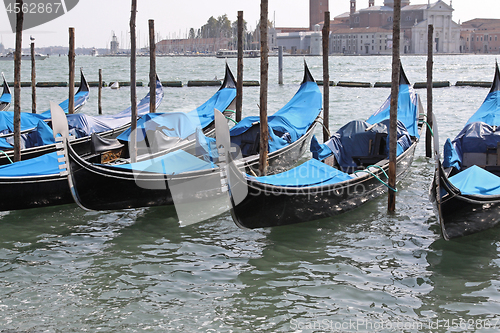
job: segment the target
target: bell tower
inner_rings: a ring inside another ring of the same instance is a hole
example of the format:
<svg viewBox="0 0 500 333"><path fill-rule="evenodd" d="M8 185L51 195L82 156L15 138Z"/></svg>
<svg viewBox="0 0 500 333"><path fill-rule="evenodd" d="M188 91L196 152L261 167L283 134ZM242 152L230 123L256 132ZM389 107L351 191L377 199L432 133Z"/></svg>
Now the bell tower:
<svg viewBox="0 0 500 333"><path fill-rule="evenodd" d="M355 13L356 11L356 0L350 0L350 13L351 15Z"/></svg>
<svg viewBox="0 0 500 333"><path fill-rule="evenodd" d="M369 7L373 7L374 5L374 1L376 0L369 0Z"/></svg>
<svg viewBox="0 0 500 333"><path fill-rule="evenodd" d="M310 4L310 30L312 31L314 30L314 26L319 23L324 21L324 12L329 11L328 2L330 0L309 0Z"/></svg>

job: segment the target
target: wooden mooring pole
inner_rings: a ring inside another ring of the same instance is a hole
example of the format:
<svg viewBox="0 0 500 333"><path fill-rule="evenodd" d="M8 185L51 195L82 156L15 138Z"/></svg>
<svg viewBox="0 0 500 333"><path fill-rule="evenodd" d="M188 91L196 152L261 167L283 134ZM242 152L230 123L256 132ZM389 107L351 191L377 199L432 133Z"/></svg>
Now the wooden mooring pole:
<svg viewBox="0 0 500 333"><path fill-rule="evenodd" d="M150 18L149 23L149 32L150 54L150 69L149 78L150 84L149 82L150 90L150 113L156 113L156 48L155 37L154 20Z"/></svg>
<svg viewBox="0 0 500 333"><path fill-rule="evenodd" d="M238 51L237 68L237 73L236 92L237 90L236 99L236 111L235 118L236 122L240 122L242 118L242 109L243 87L243 29L244 25L243 18L243 11L238 11L237 20L237 25L238 29L237 36L238 34L237 47Z"/></svg>
<svg viewBox="0 0 500 333"><path fill-rule="evenodd" d="M131 81L130 89L131 91L131 131L130 142L131 146L129 149L131 162L133 163L137 161L137 135L136 131L137 125L137 109L136 86L136 22L137 4L137 0L132 0L131 9L130 27L131 43L131 52L130 63L131 69L130 73Z"/></svg>
<svg viewBox="0 0 500 333"><path fill-rule="evenodd" d="M30 37L31 41L30 47L31 55L31 80L32 100L32 113L36 113L36 77L35 56L35 45L34 38Z"/></svg>
<svg viewBox="0 0 500 333"><path fill-rule="evenodd" d="M323 119L323 143L330 139L329 126L329 57L329 45L330 23L330 12L326 11L324 14L324 24L322 34L323 60Z"/></svg>
<svg viewBox="0 0 500 333"><path fill-rule="evenodd" d="M396 189L396 177L397 141L397 119L398 99L399 89L400 67L400 29L401 7L401 0L394 0L393 34L393 44L392 67L392 79L391 92L390 115L389 142L389 166L388 175L389 179L388 202L388 212L395 212L396 198L396 194L394 190Z"/></svg>
<svg viewBox="0 0 500 333"><path fill-rule="evenodd" d="M282 85L283 83L283 46L279 46L278 49L278 84Z"/></svg>
<svg viewBox="0 0 500 333"><path fill-rule="evenodd" d="M14 59L14 117L13 121L14 123L14 162L21 160L21 133L20 129L21 111L21 103L20 99L21 93L21 60L22 38L22 32L24 16L23 11L21 10L16 15L16 37ZM16 0L16 4L18 8L22 8L23 4L23 0Z"/></svg>
<svg viewBox="0 0 500 333"><path fill-rule="evenodd" d="M261 82L260 91L260 137L259 160L259 168L260 176L264 176L267 174L268 160L267 162L268 154L268 138L269 134L268 127L267 110L268 76L268 4L268 0L261 0L260 30L261 46L261 59L260 78Z"/></svg>
<svg viewBox="0 0 500 333"><path fill-rule="evenodd" d="M433 25L428 25L428 49L427 72L427 115L426 120L432 130L433 127L433 102L433 83L432 85L433 79L433 32L434 30ZM432 133L428 127L426 130L426 157L430 158L433 156L432 139Z"/></svg>
<svg viewBox="0 0 500 333"><path fill-rule="evenodd" d="M69 29L69 51L68 55L69 69L69 88L68 113L73 115L74 111L74 97L75 93L74 89L75 75L75 36L74 32L75 30L72 26Z"/></svg>
<svg viewBox="0 0 500 333"><path fill-rule="evenodd" d="M102 69L99 69L99 75L98 92L98 114L102 115L102 90L103 82L102 73Z"/></svg>

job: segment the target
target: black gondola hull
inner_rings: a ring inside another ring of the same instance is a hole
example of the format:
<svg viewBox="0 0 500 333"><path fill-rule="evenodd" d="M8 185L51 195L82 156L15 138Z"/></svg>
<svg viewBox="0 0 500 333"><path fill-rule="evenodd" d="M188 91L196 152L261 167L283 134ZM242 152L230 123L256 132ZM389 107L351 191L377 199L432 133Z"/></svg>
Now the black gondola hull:
<svg viewBox="0 0 500 333"><path fill-rule="evenodd" d="M500 198L494 198L485 196L463 195L449 181L446 172L439 163L435 173L435 179L439 176L440 191L436 185L436 181L433 182L430 192L430 199L434 206L434 209L439 221L443 238L447 240L473 234L482 231L492 228L500 223ZM439 191L440 197L437 196Z"/></svg>
<svg viewBox="0 0 500 333"><path fill-rule="evenodd" d="M74 201L70 193L66 176L52 175L54 176L26 177L10 178L0 178L0 187L3 194L0 203L0 211L18 210L38 207L42 207L74 203Z"/></svg>

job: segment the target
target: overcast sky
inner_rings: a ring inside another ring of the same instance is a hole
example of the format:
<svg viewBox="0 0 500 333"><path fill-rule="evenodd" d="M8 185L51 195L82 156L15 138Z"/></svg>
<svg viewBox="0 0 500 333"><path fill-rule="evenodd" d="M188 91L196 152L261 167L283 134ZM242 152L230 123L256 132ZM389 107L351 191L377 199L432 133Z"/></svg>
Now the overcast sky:
<svg viewBox="0 0 500 333"><path fill-rule="evenodd" d="M76 47L85 47L108 48L114 30L122 46L127 46L131 0L80 0L76 7L61 17L37 27L25 31L23 35L23 47L29 47L29 35L36 37L36 46L68 46L68 27L75 27ZM206 23L210 16L216 17L227 14L231 21L235 21L239 10L244 11L244 18L250 28L254 28L260 16L260 0L138 0L137 26L138 46L142 47L147 45L148 33L148 19L154 19L156 33L162 38L179 36L184 37L191 27L197 29ZM309 27L309 0L269 0L269 19L275 19L277 27ZM454 9L453 20L462 22L475 18L500 18L500 0L453 0L452 4ZM11 31L6 11L1 4L0 25L1 42L8 48L14 48L15 36ZM329 0L329 7L332 18L349 10L349 0ZM357 9L368 7L368 0L357 0ZM410 4L425 4L428 0L412 0ZM384 0L375 0L375 5L382 5ZM444 0L448 5L451 0Z"/></svg>

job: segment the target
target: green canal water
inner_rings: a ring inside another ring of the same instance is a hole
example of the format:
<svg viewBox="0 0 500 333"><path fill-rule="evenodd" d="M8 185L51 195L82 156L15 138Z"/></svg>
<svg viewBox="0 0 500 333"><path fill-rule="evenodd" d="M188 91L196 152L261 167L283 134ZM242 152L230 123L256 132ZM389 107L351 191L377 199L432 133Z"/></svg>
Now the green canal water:
<svg viewBox="0 0 500 333"><path fill-rule="evenodd" d="M433 161L426 158L423 139L417 150L409 176L398 184L397 212L391 216L386 210L386 198L382 197L339 217L290 226L250 231L236 228L228 213L188 227L180 227L173 206L106 212L86 212L74 205L0 213L0 332L374 332L497 332L500 328L500 228L449 242L443 241L427 194L433 172ZM484 100L489 89L453 86L434 90L434 107L443 144L447 137L454 137ZM384 101L391 91L387 88L354 88L330 87L330 130L336 130L351 119L367 119ZM492 81L495 56L437 56L435 60L434 80L454 83L459 80ZM333 81L390 81L391 57L330 57L330 74ZM224 59L175 57L156 59L160 80L207 80L224 75ZM269 113L276 111L292 97L303 78L303 57L284 58L284 85L278 85L277 58L270 58ZM129 59L77 56L76 67L82 67L89 81L97 81L100 67L105 81L129 80ZM217 87L166 88L160 112L189 111L209 98ZM67 57L53 56L37 63L37 81L67 81ZM126 87L117 90L103 89L103 113L114 113L128 107L130 89ZM402 57L403 64L410 82L426 81L425 57ZM38 88L38 111L48 110L49 100L61 101L67 98L67 88ZM244 115L258 115L259 87L245 87L243 109ZM259 59L245 59L244 80L259 80ZM322 58L306 57L314 78L322 80ZM97 115L97 88L91 88L89 102L81 112ZM138 80L147 82L149 64L147 58L138 58ZM31 110L31 89L22 88L22 109ZM13 81L13 63L1 62L0 67L9 81ZM22 81L30 81L29 63L23 63ZM138 87L138 99L147 93L148 87ZM236 59L229 59L229 64L236 75ZM424 106L426 90L419 90ZM0 193L1 200L8 200L9 193Z"/></svg>

